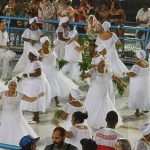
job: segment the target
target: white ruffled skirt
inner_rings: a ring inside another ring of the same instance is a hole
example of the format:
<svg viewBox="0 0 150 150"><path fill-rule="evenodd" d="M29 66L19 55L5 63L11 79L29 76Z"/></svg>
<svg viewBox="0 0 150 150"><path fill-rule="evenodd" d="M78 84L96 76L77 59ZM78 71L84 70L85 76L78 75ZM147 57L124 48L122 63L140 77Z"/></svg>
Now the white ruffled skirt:
<svg viewBox="0 0 150 150"><path fill-rule="evenodd" d="M51 100L51 86L50 88L48 81L44 78L46 77L37 77L33 78L27 78L22 81L19 87L20 92L21 92L26 95L31 97L36 96L37 96L42 92L46 93L45 94L44 96L38 99L31 103L30 102L22 101L21 104L21 109L24 110L30 111L33 112L45 112L46 108L50 106ZM43 74L42 76L44 76Z"/></svg>
<svg viewBox="0 0 150 150"><path fill-rule="evenodd" d="M51 87L52 98L53 97L57 97L55 96L63 97L68 96L70 93L71 89L77 89L78 87L77 85L65 76L62 72L58 71L54 68L51 68L48 66L43 65L43 70Z"/></svg>

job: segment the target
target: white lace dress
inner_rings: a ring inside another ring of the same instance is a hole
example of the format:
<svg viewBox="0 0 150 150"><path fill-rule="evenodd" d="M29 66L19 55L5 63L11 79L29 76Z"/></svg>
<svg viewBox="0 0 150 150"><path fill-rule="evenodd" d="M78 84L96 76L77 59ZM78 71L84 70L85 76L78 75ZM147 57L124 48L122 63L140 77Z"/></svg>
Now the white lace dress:
<svg viewBox="0 0 150 150"><path fill-rule="evenodd" d="M92 132L90 128L89 127L86 129L80 129L77 127L76 126L82 125L84 124L79 124L75 126L72 126L68 131L74 132L73 133L74 137L70 138L66 138L66 142L71 144L77 147L79 149L77 150L82 150L82 145L81 147L80 141L85 138L88 139L92 139Z"/></svg>
<svg viewBox="0 0 150 150"><path fill-rule="evenodd" d="M71 89L76 89L79 87L74 83L61 72L57 70L56 69L56 59L57 57L55 53L53 53L55 52L44 55L43 59L42 60L42 67L47 79L48 80L51 87L52 97L57 97L55 96L63 97L68 96L70 93Z"/></svg>
<svg viewBox="0 0 150 150"><path fill-rule="evenodd" d="M65 124L64 128L67 130L70 129L70 128L72 125L71 119L72 121L72 116L75 112L79 111L85 113L86 111L86 109L84 105L80 107L76 107L70 104L71 103L66 103L63 108L63 111L69 114L68 115L67 120L65 120Z"/></svg>
<svg viewBox="0 0 150 150"><path fill-rule="evenodd" d="M129 105L128 103L129 108L136 109L145 110L149 110L150 108L150 90L149 92L150 88L150 77L149 72L150 74L150 69L149 67L145 68L143 68L135 64L131 69L131 72L133 72L137 75L134 77L130 77L129 92Z"/></svg>
<svg viewBox="0 0 150 150"><path fill-rule="evenodd" d="M41 76L37 77L32 77L24 78L18 88L21 92L28 96L33 97L31 96L36 96L42 92L46 93L45 94L44 96L31 103L24 101L21 102L21 106L22 110L25 110L33 112L45 112L46 108L50 106L51 98L51 87L50 87L48 82L46 78L44 73L42 72ZM35 69L39 68L43 69L42 68L41 62L37 61L35 61L33 62L28 64L28 65L24 71L24 73L28 73L27 74L35 72Z"/></svg>
<svg viewBox="0 0 150 150"><path fill-rule="evenodd" d="M32 45L30 42L24 41L24 44L23 53L20 58L15 67L13 72L16 73L21 73L25 69L29 62L28 56L30 48L32 47L36 49L38 50L36 51L40 50L41 46L40 42L40 38L42 34L42 33L39 29L34 31L35 30L32 30L28 28L29 29L26 29L22 35L22 38L25 38L37 41L36 43Z"/></svg>
<svg viewBox="0 0 150 150"><path fill-rule="evenodd" d="M91 69L89 72L91 75L92 76L90 82L91 82L90 85L85 102L86 110L87 108L88 116L89 116L87 120L89 125L93 128L95 129L99 129L100 127L104 127L107 125L106 122L106 116L109 111L113 110L117 112L115 107L111 99L110 98L109 91L110 83L112 76L113 75L111 71L107 71L106 73L102 73L102 74L97 72L96 69ZM120 115L118 113L119 119L117 126L123 125L122 124L122 120Z"/></svg>
<svg viewBox="0 0 150 150"><path fill-rule="evenodd" d="M103 47L107 50L107 54L110 64L112 70L115 75L119 77L123 77L123 73L130 71L127 68L119 58L115 45L116 41L117 43L118 38L116 34L114 33L112 33L112 37L107 40L103 40L99 38L99 41Z"/></svg>
<svg viewBox="0 0 150 150"><path fill-rule="evenodd" d="M19 145L19 142L22 137L26 135L30 135L34 137L38 137L37 135L29 125L25 119L22 114L22 112L20 108L20 103L23 96L23 94L18 92L17 91L17 95L14 97L8 97L6 96L6 92L2 92L1 94L0 92L0 96L2 99L2 110L1 114L0 137L0 143L10 144L15 145Z"/></svg>

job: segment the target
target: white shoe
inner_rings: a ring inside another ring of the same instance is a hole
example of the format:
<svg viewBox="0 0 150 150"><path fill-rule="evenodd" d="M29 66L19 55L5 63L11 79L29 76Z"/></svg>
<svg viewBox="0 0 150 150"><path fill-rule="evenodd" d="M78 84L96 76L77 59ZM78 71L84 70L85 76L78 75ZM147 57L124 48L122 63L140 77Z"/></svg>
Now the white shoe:
<svg viewBox="0 0 150 150"><path fill-rule="evenodd" d="M32 120L28 120L28 123L31 124L37 124L37 122Z"/></svg>

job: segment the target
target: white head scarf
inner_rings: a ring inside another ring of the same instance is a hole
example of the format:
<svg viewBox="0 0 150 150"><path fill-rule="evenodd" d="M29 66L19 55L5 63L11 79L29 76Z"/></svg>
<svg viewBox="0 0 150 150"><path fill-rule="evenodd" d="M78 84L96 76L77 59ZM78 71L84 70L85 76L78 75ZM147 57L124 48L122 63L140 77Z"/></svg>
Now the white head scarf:
<svg viewBox="0 0 150 150"><path fill-rule="evenodd" d="M69 17L67 16L62 17L60 19L59 26L63 24L64 23L68 22L69 21Z"/></svg>
<svg viewBox="0 0 150 150"><path fill-rule="evenodd" d="M103 56L101 54L100 56L95 58L92 63L93 64L98 65L101 61L105 60Z"/></svg>
<svg viewBox="0 0 150 150"><path fill-rule="evenodd" d="M110 31L111 24L107 21L105 21L102 25L102 26L105 32L106 31Z"/></svg>
<svg viewBox="0 0 150 150"><path fill-rule="evenodd" d="M30 18L29 20L29 24L31 24L35 21L38 22L38 17L33 17L35 18Z"/></svg>
<svg viewBox="0 0 150 150"><path fill-rule="evenodd" d="M17 85L18 85L17 80L15 77L13 78L9 81L7 85L9 86L10 83L15 82L16 84Z"/></svg>
<svg viewBox="0 0 150 150"><path fill-rule="evenodd" d="M146 54L144 50L141 50L136 53L136 57L140 59L145 59L146 58Z"/></svg>
<svg viewBox="0 0 150 150"><path fill-rule="evenodd" d="M42 37L40 39L41 46L42 45L47 41L50 41L48 37L46 36Z"/></svg>
<svg viewBox="0 0 150 150"><path fill-rule="evenodd" d="M39 54L37 50L35 48L31 47L30 49L29 47L29 52L36 56L38 58L39 58Z"/></svg>
<svg viewBox="0 0 150 150"><path fill-rule="evenodd" d="M95 50L98 52L102 52L105 48L101 45L99 45Z"/></svg>
<svg viewBox="0 0 150 150"><path fill-rule="evenodd" d="M150 133L150 122L149 122L145 123L145 124L141 126L140 131L144 136L149 135Z"/></svg>
<svg viewBox="0 0 150 150"><path fill-rule="evenodd" d="M78 89L72 89L71 92L71 96L76 100L81 100L82 98L82 94L80 90Z"/></svg>
<svg viewBox="0 0 150 150"><path fill-rule="evenodd" d="M71 31L70 30L68 37L68 38L72 38L71 39L77 36L78 34L78 33L75 29Z"/></svg>

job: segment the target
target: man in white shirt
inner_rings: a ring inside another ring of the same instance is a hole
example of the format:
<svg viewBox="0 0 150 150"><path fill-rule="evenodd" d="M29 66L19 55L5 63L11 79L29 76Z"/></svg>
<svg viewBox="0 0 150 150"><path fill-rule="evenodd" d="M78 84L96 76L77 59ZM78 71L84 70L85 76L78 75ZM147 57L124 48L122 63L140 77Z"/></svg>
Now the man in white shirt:
<svg viewBox="0 0 150 150"><path fill-rule="evenodd" d="M115 128L118 122L118 116L116 112L115 111L112 111L108 112L108 113L106 117L107 127L102 128L96 131L94 136L94 140L95 140L98 147L98 150L101 149L106 150L104 149L109 150L114 150L115 145L118 138L122 138L123 137L120 133L115 130Z"/></svg>
<svg viewBox="0 0 150 150"><path fill-rule="evenodd" d="M6 22L2 21L0 23L0 69L2 74L1 75L1 79L6 79L9 68L9 61L14 58L16 54L13 52L7 49L9 49L8 43L9 41L9 37L7 31L6 33L6 28L5 23Z"/></svg>
<svg viewBox="0 0 150 150"><path fill-rule="evenodd" d="M138 12L136 17L136 21L138 26L141 27L147 28L150 27L150 10L148 8L148 4L146 1L143 5L143 6ZM137 36L140 40L143 36L144 34L144 31L137 31Z"/></svg>

